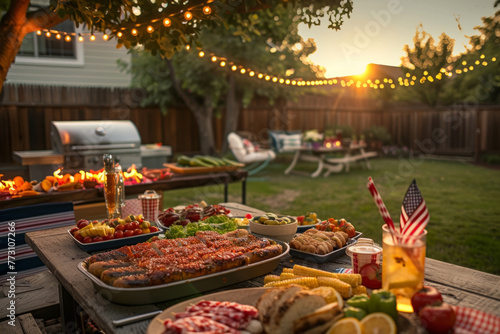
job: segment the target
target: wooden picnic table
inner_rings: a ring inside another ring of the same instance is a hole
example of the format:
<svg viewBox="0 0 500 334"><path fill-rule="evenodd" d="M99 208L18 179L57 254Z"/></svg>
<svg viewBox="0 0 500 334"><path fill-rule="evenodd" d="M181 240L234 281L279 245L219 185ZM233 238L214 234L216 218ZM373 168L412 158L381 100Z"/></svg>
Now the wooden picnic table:
<svg viewBox="0 0 500 334"><path fill-rule="evenodd" d="M304 146L296 150L291 163L284 173L288 175L292 172L300 160L317 163L317 168L311 175L312 179L318 176L325 170L324 177L328 176L333 172L338 173L345 169L346 172L349 172L351 163L356 162L364 162L369 170L371 167L368 159L377 156L377 152L365 152L366 145L352 144L348 146L336 146L328 147L322 146L317 148ZM343 153L342 157L333 158L328 156L335 153Z"/></svg>
<svg viewBox="0 0 500 334"><path fill-rule="evenodd" d="M109 301L100 293L96 291L90 279L77 268L79 263L91 255L77 247L69 235L65 227L55 229L27 233L26 240L54 275L60 284L59 293L61 311L64 329L66 333L74 333L79 325L78 313L83 310L93 319L98 327L108 334L117 333L145 333L151 320L144 320L120 327L113 326L112 321L136 315L163 310L180 302L195 297L191 296L165 302L138 306L128 306L116 304ZM493 275L440 261L426 258L425 277L425 284L436 287L443 295L445 302L451 304L475 309L495 315L500 317L500 276ZM288 254L281 259L278 266L272 273L279 274L283 268L290 268L297 264L332 271L337 268L350 268L351 264L350 258L344 255L328 263L319 264L292 257ZM264 275L211 291L206 293L235 289L263 286ZM249 213L260 214L260 210L236 203L222 203L231 209L232 213L236 215Z"/></svg>

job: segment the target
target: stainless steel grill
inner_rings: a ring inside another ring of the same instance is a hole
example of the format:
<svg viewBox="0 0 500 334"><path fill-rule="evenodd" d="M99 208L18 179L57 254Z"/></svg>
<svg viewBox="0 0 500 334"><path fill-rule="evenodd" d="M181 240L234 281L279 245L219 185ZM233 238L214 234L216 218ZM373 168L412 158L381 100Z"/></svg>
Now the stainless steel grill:
<svg viewBox="0 0 500 334"><path fill-rule="evenodd" d="M52 147L55 152L63 155L64 161L63 165L66 170L97 170L103 168L103 163L102 158L104 153L112 154L116 162L126 168L134 164L139 168L142 168L141 153L141 137L134 123L127 120L114 121L106 120L100 120L98 121L56 121L51 123L51 137Z"/></svg>

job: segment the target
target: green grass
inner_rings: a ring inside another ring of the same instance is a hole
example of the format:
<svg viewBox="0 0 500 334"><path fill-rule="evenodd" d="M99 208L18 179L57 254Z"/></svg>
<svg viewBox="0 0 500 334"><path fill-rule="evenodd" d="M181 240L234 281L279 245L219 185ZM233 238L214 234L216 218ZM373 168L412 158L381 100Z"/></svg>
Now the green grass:
<svg viewBox="0 0 500 334"><path fill-rule="evenodd" d="M406 191L412 180L416 179L421 192L427 203L431 218L428 226L427 257L491 273L500 275L500 171L458 162L449 162L413 159L371 159L372 170L367 170L364 166L352 165L349 173L343 172L313 179L305 175L284 175L284 171L292 158L274 161L263 171L247 180L247 204L256 208L281 214L302 215L310 211L316 212L321 219L332 218L345 218L367 237L381 244L381 227L383 221L366 186L368 176L372 176L379 191L393 219L398 222L401 204ZM204 200L210 204L223 202L223 186L209 186L164 192L165 208L181 204L190 204ZM229 201L241 202L241 184L235 183L229 186ZM313 164L301 163L296 169L311 173L315 168Z"/></svg>

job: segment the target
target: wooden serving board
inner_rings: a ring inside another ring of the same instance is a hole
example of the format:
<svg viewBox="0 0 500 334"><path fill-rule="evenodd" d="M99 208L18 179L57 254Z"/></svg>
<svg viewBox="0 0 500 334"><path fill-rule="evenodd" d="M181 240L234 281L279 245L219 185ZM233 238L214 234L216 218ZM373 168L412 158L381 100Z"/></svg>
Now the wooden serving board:
<svg viewBox="0 0 500 334"><path fill-rule="evenodd" d="M175 163L164 163L163 166L170 168L172 172L185 175L194 174L204 174L214 172L225 172L234 171L244 167L244 164L233 165L229 166L209 167L188 167L180 166Z"/></svg>

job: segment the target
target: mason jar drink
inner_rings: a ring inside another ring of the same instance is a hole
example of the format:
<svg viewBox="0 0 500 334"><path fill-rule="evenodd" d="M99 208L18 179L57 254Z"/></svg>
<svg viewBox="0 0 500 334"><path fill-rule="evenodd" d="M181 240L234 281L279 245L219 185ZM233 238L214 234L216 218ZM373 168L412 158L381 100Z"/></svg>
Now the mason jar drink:
<svg viewBox="0 0 500 334"><path fill-rule="evenodd" d="M397 232L393 236L390 231L388 225L383 225L383 249L382 282L382 288L390 291L396 295L398 311L410 313L414 311L411 305L411 298L414 293L423 287L425 272L426 240L427 231L425 230L419 235L406 237Z"/></svg>

